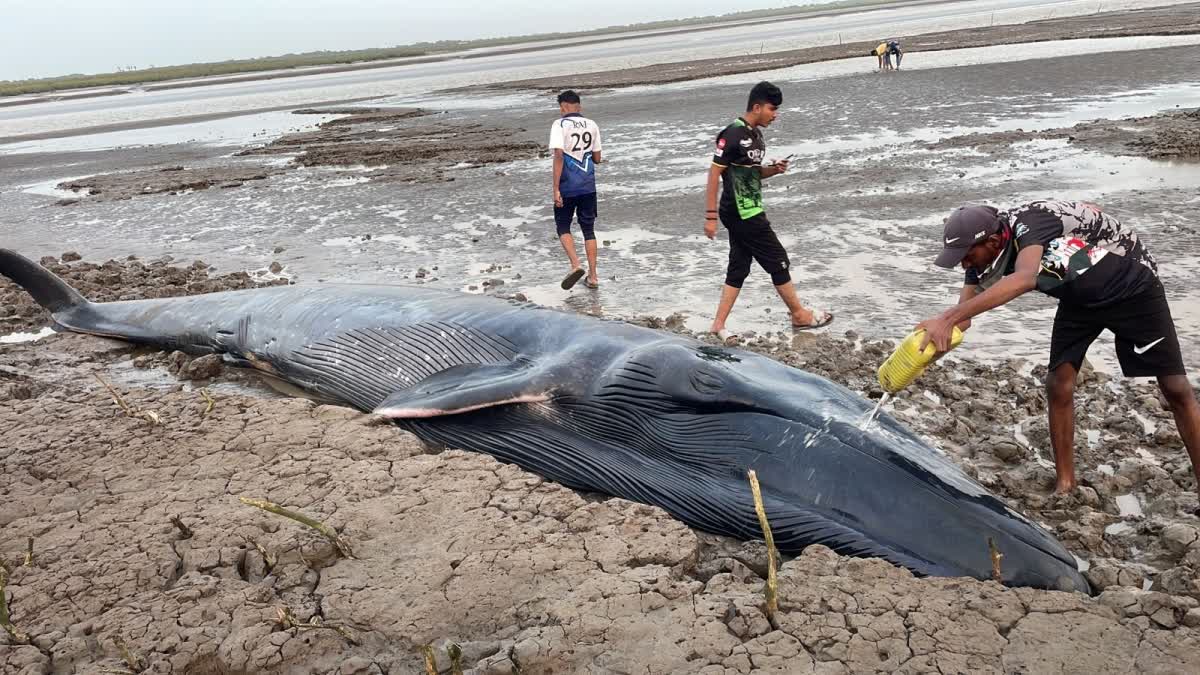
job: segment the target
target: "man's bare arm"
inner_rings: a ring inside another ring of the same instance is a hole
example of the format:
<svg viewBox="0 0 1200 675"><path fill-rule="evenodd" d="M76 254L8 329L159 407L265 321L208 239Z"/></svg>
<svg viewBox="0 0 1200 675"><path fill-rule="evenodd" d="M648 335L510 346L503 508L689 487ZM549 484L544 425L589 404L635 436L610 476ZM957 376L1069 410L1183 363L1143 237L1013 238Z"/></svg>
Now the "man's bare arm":
<svg viewBox="0 0 1200 675"><path fill-rule="evenodd" d="M979 285L964 285L960 292L959 301L960 305L974 298L979 292ZM965 331L972 325L972 319L967 319L956 324L960 330Z"/></svg>
<svg viewBox="0 0 1200 675"><path fill-rule="evenodd" d="M555 148L553 160L553 178L552 189L553 199L556 206L562 206L562 201L559 189L560 181L563 169L563 151Z"/></svg>
<svg viewBox="0 0 1200 675"><path fill-rule="evenodd" d="M925 330L925 335L918 349L924 350L927 344L933 343L939 352L949 351L952 328L990 309L1002 305L1035 288L1037 276L1041 268L1042 246L1030 246L1020 251L1013 272L985 291L979 292L965 301L951 307L937 316L923 321L914 328L918 330Z"/></svg>
<svg viewBox="0 0 1200 675"><path fill-rule="evenodd" d="M707 237L712 240L716 237L717 205L717 192L722 173L726 170L725 166L714 163L710 167L707 180L705 205L706 209L704 230Z"/></svg>

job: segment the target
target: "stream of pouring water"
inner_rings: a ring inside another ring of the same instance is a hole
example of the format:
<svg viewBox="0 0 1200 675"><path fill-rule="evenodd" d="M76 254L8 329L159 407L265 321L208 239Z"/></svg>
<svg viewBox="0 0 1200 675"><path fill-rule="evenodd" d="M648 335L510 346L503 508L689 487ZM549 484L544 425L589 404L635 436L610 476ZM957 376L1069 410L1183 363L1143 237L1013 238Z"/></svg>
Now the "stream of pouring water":
<svg viewBox="0 0 1200 675"><path fill-rule="evenodd" d="M884 405L890 399L890 393L885 392L869 415L860 425L860 430L866 430L874 420Z"/></svg>

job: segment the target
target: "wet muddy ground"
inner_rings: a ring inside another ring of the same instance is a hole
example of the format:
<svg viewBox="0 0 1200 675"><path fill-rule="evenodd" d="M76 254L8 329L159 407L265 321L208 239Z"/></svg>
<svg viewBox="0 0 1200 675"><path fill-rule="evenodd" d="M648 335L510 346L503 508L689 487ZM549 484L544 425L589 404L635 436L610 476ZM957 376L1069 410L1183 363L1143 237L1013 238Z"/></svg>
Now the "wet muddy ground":
<svg viewBox="0 0 1200 675"><path fill-rule="evenodd" d="M1009 45L1043 41L1117 37L1140 35L1182 35L1200 32L1200 3L1112 12L1097 12L1091 15L1040 19L1016 25L1003 25L933 32L904 36L903 45L905 54L951 48L994 47L1001 49ZM810 63L862 57L879 44L879 38L787 51L773 51L767 54L744 53L736 56L662 64L590 73L582 76L552 77L517 80L486 86L495 89L541 89L552 91L573 88L589 90L647 84L656 84L707 77L763 71Z"/></svg>
<svg viewBox="0 0 1200 675"><path fill-rule="evenodd" d="M1167 111L1153 116L1081 122L1070 127L1028 132L1019 130L960 135L928 143L926 147L933 150L970 148L991 153L1004 146L1038 139L1051 140L1065 140L1072 146L1116 156L1126 155L1162 159L1200 160L1200 108L1180 111Z"/></svg>
<svg viewBox="0 0 1200 675"><path fill-rule="evenodd" d="M1200 164L1184 156L1194 147L1194 116L1152 117L1160 111L1180 111L1200 101L1191 46L989 63L923 69L914 53L913 68L894 73L829 74L826 64L652 87L634 87L587 97L584 109L602 124L606 155L599 177L600 290L561 292L557 286L568 267L554 234L544 134L555 115L553 99L528 95L434 97L425 102L428 115L383 121L406 110L362 115L363 123L315 127L350 115L292 115L313 130L240 146L185 144L77 152L8 154L0 164L6 244L38 257L74 248L98 257L201 258L223 270L264 269L277 262L289 278L304 281L412 282L480 292L501 282L539 303L612 316L684 311L689 328L702 329L710 323L728 254L726 242L702 237L703 183L714 134L738 113L750 84L768 76L785 90L784 114L766 133L770 157L796 153L792 171L767 183L767 213L792 256L793 273L805 300L837 312L838 326L878 338L897 338L928 313L955 298L958 275L932 267L940 220L954 205L986 200L1002 206L1047 196L1081 198L1101 204L1139 232L1157 256L1186 350L1200 350L1200 296L1194 291L1200 268L1193 211ZM1040 357L1048 347L1052 302L1033 296L986 315L967 343L977 358ZM754 270L729 325L736 330L772 330L780 326L778 302L764 274ZM154 193L116 201L64 186L99 175ZM1183 140L1161 142L1174 156L1153 160L1128 142L1151 142L1169 131ZM146 180L193 175L221 189L187 189L185 180L163 193ZM1098 368L1113 370L1111 341L1103 337L1094 352ZM1101 129L1122 138L1094 139ZM386 159L398 147L404 162Z"/></svg>
<svg viewBox="0 0 1200 675"><path fill-rule="evenodd" d="M1048 497L1053 481L1039 372L1019 360L988 366L969 361L934 369L886 411L928 437L989 488L1055 532L1074 553L1099 596L1016 589L961 578L920 580L883 562L840 558L820 546L781 564L778 611L768 616L762 591L767 567L764 547L691 531L657 509L599 495L579 494L482 455L430 447L371 415L279 396L212 357L189 358L86 336L63 334L0 347L0 412L7 448L1 457L0 557L8 567L7 599L14 635L0 636L0 664L13 673L132 671L166 673L292 672L421 673L426 644L446 673L456 658L466 673L634 672L673 673L827 672L1194 672L1200 665L1200 525L1194 480L1171 421L1154 389L1087 371L1081 381L1078 453L1082 489L1070 497ZM211 275L206 264L72 261L42 261L78 287L106 299L243 288L253 284L246 274ZM877 395L873 370L893 345L852 334L752 337L746 347L831 378L868 396ZM308 528L241 503L239 497L267 499L336 527L353 558ZM6 282L0 285L10 328L34 330L49 317ZM687 332L676 317L636 319L650 327Z"/></svg>

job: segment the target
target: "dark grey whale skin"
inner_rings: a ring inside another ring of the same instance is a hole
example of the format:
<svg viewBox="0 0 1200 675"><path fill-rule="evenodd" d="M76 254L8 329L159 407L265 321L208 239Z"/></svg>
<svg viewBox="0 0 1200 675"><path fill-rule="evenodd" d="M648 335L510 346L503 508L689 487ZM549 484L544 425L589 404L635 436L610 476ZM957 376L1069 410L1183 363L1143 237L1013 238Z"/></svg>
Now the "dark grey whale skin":
<svg viewBox="0 0 1200 675"><path fill-rule="evenodd" d="M928 444L884 413L865 433L858 426L871 406L851 391L822 378L750 352L717 347L649 329L488 297L419 287L350 285L285 286L164 299L91 304L51 272L13 252L0 249L0 271L31 293L64 329L197 354L213 353L291 383L312 398L386 415L424 439L491 455L568 486L658 506L694 528L743 539L762 538L745 472L756 469L777 547L790 555L816 543L846 555L881 558L923 575L992 578L989 537L1002 554L1002 579L1005 584L1089 592L1071 554L1043 529L1008 508Z"/></svg>

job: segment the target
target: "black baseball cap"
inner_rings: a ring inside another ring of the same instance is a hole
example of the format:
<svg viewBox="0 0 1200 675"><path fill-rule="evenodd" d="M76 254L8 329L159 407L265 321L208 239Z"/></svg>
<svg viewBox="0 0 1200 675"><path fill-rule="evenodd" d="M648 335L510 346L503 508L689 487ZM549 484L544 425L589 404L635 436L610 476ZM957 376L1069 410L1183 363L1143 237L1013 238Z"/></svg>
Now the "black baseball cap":
<svg viewBox="0 0 1200 675"><path fill-rule="evenodd" d="M990 206L970 205L956 208L944 222L943 249L935 261L936 265L945 268L953 268L961 262L971 247L1000 230L1001 223L998 210Z"/></svg>

